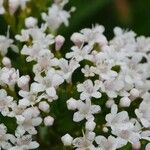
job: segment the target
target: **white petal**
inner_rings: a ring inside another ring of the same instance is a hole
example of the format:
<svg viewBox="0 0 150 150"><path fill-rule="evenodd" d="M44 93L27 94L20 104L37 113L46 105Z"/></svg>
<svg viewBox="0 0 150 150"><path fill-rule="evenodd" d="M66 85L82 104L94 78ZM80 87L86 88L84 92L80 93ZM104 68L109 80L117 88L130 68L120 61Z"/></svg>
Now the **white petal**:
<svg viewBox="0 0 150 150"><path fill-rule="evenodd" d="M73 121L78 122L79 122L84 119L84 116L79 112L75 112L73 116Z"/></svg>
<svg viewBox="0 0 150 150"><path fill-rule="evenodd" d="M54 97L56 96L56 91L54 87L49 87L51 88L46 89L46 93L49 95L47 96Z"/></svg>

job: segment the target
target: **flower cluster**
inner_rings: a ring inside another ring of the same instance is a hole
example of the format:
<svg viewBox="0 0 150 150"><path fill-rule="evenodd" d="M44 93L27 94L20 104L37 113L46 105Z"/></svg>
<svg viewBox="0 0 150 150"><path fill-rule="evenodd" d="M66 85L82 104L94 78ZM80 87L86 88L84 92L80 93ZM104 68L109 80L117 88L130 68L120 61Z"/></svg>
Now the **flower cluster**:
<svg viewBox="0 0 150 150"><path fill-rule="evenodd" d="M73 43L71 49L62 57L61 53L65 40L64 36L54 34L61 24L68 26L70 15L74 8L69 11L64 10L64 6L68 3L68 0L56 0L48 9L48 13L43 12L42 15L43 22L39 27L37 19L31 16L25 19L25 28L21 32L16 35L14 40L9 38L9 34L6 36L0 35L0 53L2 57L1 61L0 78L0 115L4 117L15 118L17 126L14 133L7 133L7 128L1 120L0 125L0 149L13 150L36 149L39 147L39 143L33 140L33 137L37 135L39 131L37 127L43 125L48 126L52 126L56 118L50 115L51 105L59 98L59 92L63 86L72 87L77 96L72 96L64 102L67 107L69 112L73 112L72 120L76 125L83 121L83 126L80 130L81 134L77 137L72 137L71 133L67 133L60 138L65 146L70 146L78 150L114 150L119 149L130 143L134 149L140 149L142 140L146 141L146 145L145 149L150 150L150 144L147 144L150 140L150 78L150 39L143 36L137 37L133 31L126 31L118 27L114 28L114 38L109 41L104 34L104 26L97 25L91 29L86 28L77 33L73 33L70 39ZM33 64L32 69L33 76L27 74L21 74L19 69L14 68L11 61L7 55L10 48L18 53L18 49L14 42L15 40L23 45L20 51L21 57L24 55L27 63ZM14 13L18 7L25 9L25 5L28 0L9 0L10 13ZM77 77L83 76L83 80L79 82L73 82L73 76L78 69ZM0 14L6 13L3 5L3 0L0 0Z"/></svg>

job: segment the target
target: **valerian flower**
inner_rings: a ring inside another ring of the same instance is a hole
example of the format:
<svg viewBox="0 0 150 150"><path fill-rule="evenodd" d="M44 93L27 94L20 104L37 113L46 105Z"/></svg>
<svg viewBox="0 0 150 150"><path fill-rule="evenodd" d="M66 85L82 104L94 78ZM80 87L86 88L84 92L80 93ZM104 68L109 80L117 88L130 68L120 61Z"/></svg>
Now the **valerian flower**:
<svg viewBox="0 0 150 150"><path fill-rule="evenodd" d="M85 102L85 104L83 101L79 100L77 102L77 109L78 111L74 113L73 117L73 121L78 122L79 122L84 119L88 120L92 118L94 118L94 117L93 115L98 113L102 110L101 109L99 105L92 105L90 100Z"/></svg>
<svg viewBox="0 0 150 150"><path fill-rule="evenodd" d="M94 82L94 86L93 83L91 80L87 80L82 84L78 84L77 87L78 92L81 92L80 97L81 100L87 100L92 98L92 97L96 98L100 98L101 96L101 94L99 90L100 90L101 85L99 81L98 80Z"/></svg>

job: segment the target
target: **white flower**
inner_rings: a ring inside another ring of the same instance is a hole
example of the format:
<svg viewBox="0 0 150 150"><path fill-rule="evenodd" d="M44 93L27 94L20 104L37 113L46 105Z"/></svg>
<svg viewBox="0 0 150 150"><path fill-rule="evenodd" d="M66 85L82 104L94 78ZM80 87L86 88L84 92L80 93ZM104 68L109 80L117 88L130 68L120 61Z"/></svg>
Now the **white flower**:
<svg viewBox="0 0 150 150"><path fill-rule="evenodd" d="M105 54L100 52L101 53L98 53L94 58L93 56L93 61L96 65L96 67L93 67L92 65L91 69L94 73L99 75L100 79L105 80L109 80L114 79L118 75L116 71L111 70L111 69L113 66L114 65L115 65L112 60L110 60L106 57L105 59Z"/></svg>
<svg viewBox="0 0 150 150"><path fill-rule="evenodd" d="M48 103L46 101L41 101L43 102L40 102L38 107L40 107L38 108L44 112L49 112L50 111L50 107Z"/></svg>
<svg viewBox="0 0 150 150"><path fill-rule="evenodd" d="M86 130L91 131L93 131L95 129L96 125L96 124L93 119L89 119L86 123L85 126Z"/></svg>
<svg viewBox="0 0 150 150"><path fill-rule="evenodd" d="M104 29L104 27L99 25L97 25L91 29L87 28L83 29L80 31L84 36L85 42L88 42L88 44L93 46L95 43L99 44L100 47L105 45L107 44L107 40L105 36L103 35Z"/></svg>
<svg viewBox="0 0 150 150"><path fill-rule="evenodd" d="M150 104L150 94L149 93L145 93L143 96L143 100L140 105L138 109L135 110L135 113L140 120L143 126L147 128L150 127L150 108L149 110Z"/></svg>
<svg viewBox="0 0 150 150"><path fill-rule="evenodd" d="M14 45L13 44L13 40L9 38L9 32L8 34L7 32L8 35L6 36L0 35L0 53L3 57L4 56L7 54L8 50L8 48L11 48L13 51L18 52L18 50L16 46Z"/></svg>
<svg viewBox="0 0 150 150"><path fill-rule="evenodd" d="M69 24L68 20L70 17L70 12L65 11L61 5L57 4L53 4L51 5L53 6L49 7L48 12L48 14L44 13L42 13L42 17L44 21L46 21L47 24L50 29L50 30L54 31L58 29L63 22L67 27Z"/></svg>
<svg viewBox="0 0 150 150"><path fill-rule="evenodd" d="M101 97L101 93L99 91L101 85L99 81L97 80L96 79L94 86L93 83L91 80L87 80L82 84L78 84L77 87L78 92L82 92L80 95L80 99L83 100L88 100L92 98L92 97L96 98L100 98Z"/></svg>
<svg viewBox="0 0 150 150"><path fill-rule="evenodd" d="M79 62L85 59L86 60L91 60L92 59L92 55L90 55L91 51L92 51L92 47L88 45L87 45L83 47L82 46L80 47L74 46L70 49L73 51L66 54L66 58L75 58L75 60Z"/></svg>
<svg viewBox="0 0 150 150"><path fill-rule="evenodd" d="M29 86L28 88L29 84L28 86L30 78L27 74L26 76L21 76L17 81L18 87L19 87L23 90L28 90Z"/></svg>
<svg viewBox="0 0 150 150"><path fill-rule="evenodd" d="M54 122L54 118L50 116L48 116L44 118L44 122L45 126L52 126Z"/></svg>
<svg viewBox="0 0 150 150"><path fill-rule="evenodd" d="M77 109L78 103L78 101L72 98L71 98L68 100L67 100L66 104L67 102L67 107L69 110L73 110Z"/></svg>
<svg viewBox="0 0 150 150"><path fill-rule="evenodd" d="M41 99L46 97L44 96L46 95L41 94L43 95L38 96L38 93L34 91L33 90L31 87L30 91L26 91L22 90L19 91L19 95L23 98L21 99L19 99L19 106L22 107L33 106L39 102L40 102Z"/></svg>
<svg viewBox="0 0 150 150"><path fill-rule="evenodd" d="M131 100L127 97L122 97L120 100L120 106L123 107L129 107L131 103Z"/></svg>
<svg viewBox="0 0 150 150"><path fill-rule="evenodd" d="M83 35L80 33L73 33L70 39L71 39L71 42L72 40L74 44L80 48L81 46L85 41L84 35Z"/></svg>
<svg viewBox="0 0 150 150"><path fill-rule="evenodd" d="M95 137L95 140L98 145L100 150L115 150L122 147L128 143L126 142L125 141L118 138L116 138L110 135L107 140L104 136L99 136Z"/></svg>
<svg viewBox="0 0 150 150"><path fill-rule="evenodd" d="M44 50L49 51L49 46L53 44L54 42L54 38L52 34L49 34L47 35L44 33L47 28L47 26L43 25L42 24L41 28L36 27L27 29L25 30L21 30L21 35L16 35L15 38L20 41L23 42L29 42L31 37L32 41L32 44L28 45L30 46L24 45L21 51L21 54L26 55L28 55L27 60L28 61L37 60L38 56L40 53L40 52Z"/></svg>
<svg viewBox="0 0 150 150"><path fill-rule="evenodd" d="M17 136L14 143L16 145L9 149L10 150L23 150L28 149L26 150L32 149L36 149L40 146L39 145L36 141L32 141L32 136L30 135L25 135L21 136Z"/></svg>
<svg viewBox="0 0 150 150"><path fill-rule="evenodd" d="M93 77L95 74L91 66L90 68L88 65L85 65L85 67L81 69L82 73L84 73L84 76L87 77Z"/></svg>
<svg viewBox="0 0 150 150"><path fill-rule="evenodd" d="M5 67L11 68L11 60L7 57L3 57L2 62Z"/></svg>
<svg viewBox="0 0 150 150"><path fill-rule="evenodd" d="M9 140L11 136L10 134L7 134L7 129L5 125L4 124L0 124L0 150L1 148L4 149L9 149L13 146L9 143Z"/></svg>
<svg viewBox="0 0 150 150"><path fill-rule="evenodd" d="M29 17L25 19L25 26L28 28L32 28L36 26L37 24L37 19L33 17Z"/></svg>
<svg viewBox="0 0 150 150"><path fill-rule="evenodd" d="M61 139L64 145L66 146L70 146L72 143L73 139L69 134L65 134L65 135L61 137Z"/></svg>
<svg viewBox="0 0 150 150"><path fill-rule="evenodd" d="M115 105L112 105L111 109L111 113L106 115L106 118L105 118L107 122L107 125L111 127L112 131L112 134L116 135L123 140L124 140L131 143L132 144L136 144L138 143L140 139L140 135L138 130L136 130L136 129L133 122L132 123L129 119L128 113L125 111L124 111L117 113L118 107L117 109L117 105L113 104Z"/></svg>
<svg viewBox="0 0 150 150"><path fill-rule="evenodd" d="M62 58L62 59L59 60L59 66L61 69L62 70L58 73L63 76L63 77L68 83L71 82L72 75L75 70L80 66L78 62L72 59L70 61L66 61L68 60Z"/></svg>
<svg viewBox="0 0 150 150"><path fill-rule="evenodd" d="M130 123L128 113L126 111L122 111L118 113L117 114L118 108L116 104L113 104L111 107L111 113L107 114L105 118L107 122L107 125L111 127L113 131L115 128L122 129L127 129L129 127L133 127L132 123Z"/></svg>
<svg viewBox="0 0 150 150"><path fill-rule="evenodd" d="M31 87L33 90L34 91L38 93L38 92L42 92L45 91L48 96L55 99L57 98L56 89L58 86L64 82L64 80L60 75L56 73L54 69L52 69L48 71L45 77L39 76L35 77L35 81L37 81L37 82L32 83Z"/></svg>
<svg viewBox="0 0 150 150"><path fill-rule="evenodd" d="M76 149L77 150L85 150L90 149L91 150L95 150L95 145L94 147L93 142L95 138L95 133L93 132L87 132L84 134L83 132L83 137L76 138L73 140L73 144Z"/></svg>
<svg viewBox="0 0 150 150"><path fill-rule="evenodd" d="M15 84L16 84L17 81L19 77L19 71L14 69L15 68L9 68L5 67L1 69L0 72L0 81L1 85L8 85L9 87L9 88L13 89Z"/></svg>
<svg viewBox="0 0 150 150"><path fill-rule="evenodd" d="M73 117L73 121L78 122L79 122L84 119L89 120L89 119L93 119L94 117L93 115L98 113L102 110L101 109L99 105L91 105L91 101L89 100L84 103L83 101L79 100L77 102L77 107L78 111L74 113Z"/></svg>
<svg viewBox="0 0 150 150"><path fill-rule="evenodd" d="M7 96L7 92L3 89L1 89L0 92L0 113L4 116L9 116L10 115L11 107L13 104L13 97L9 96Z"/></svg>
<svg viewBox="0 0 150 150"><path fill-rule="evenodd" d="M31 107L25 110L24 111L21 115L16 116L18 126L17 129L22 131L23 132L27 131L29 134L37 134L37 132L35 128L35 127L40 125L42 121L41 117L39 117L40 112L37 107Z"/></svg>

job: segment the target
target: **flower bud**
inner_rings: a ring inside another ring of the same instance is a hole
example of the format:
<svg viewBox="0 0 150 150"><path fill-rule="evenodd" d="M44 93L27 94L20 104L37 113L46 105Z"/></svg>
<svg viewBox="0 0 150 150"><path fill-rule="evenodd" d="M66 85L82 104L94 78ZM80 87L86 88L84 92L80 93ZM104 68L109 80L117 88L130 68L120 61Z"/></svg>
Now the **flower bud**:
<svg viewBox="0 0 150 150"><path fill-rule="evenodd" d="M44 122L45 126L52 126L54 122L54 118L50 116L48 116L44 118Z"/></svg>
<svg viewBox="0 0 150 150"><path fill-rule="evenodd" d="M28 28L32 28L36 26L37 24L37 19L33 17L29 17L25 19L25 26Z"/></svg>
<svg viewBox="0 0 150 150"><path fill-rule="evenodd" d="M139 142L137 143L132 145L133 150L140 150L141 148L141 143Z"/></svg>
<svg viewBox="0 0 150 150"><path fill-rule="evenodd" d="M39 103L39 109L43 111L44 112L49 112L49 110L50 108L48 103L44 101L43 101Z"/></svg>
<svg viewBox="0 0 150 150"><path fill-rule="evenodd" d="M63 36L59 35L55 38L55 47L56 51L60 50L63 45L65 41L65 38Z"/></svg>
<svg viewBox="0 0 150 150"><path fill-rule="evenodd" d="M9 8L10 14L14 14L19 6L20 2L19 0L9 0Z"/></svg>
<svg viewBox="0 0 150 150"><path fill-rule="evenodd" d="M106 133L109 131L107 127L103 127L103 132Z"/></svg>
<svg viewBox="0 0 150 150"><path fill-rule="evenodd" d="M96 123L92 120L90 120L86 122L85 128L88 130L93 131L95 129Z"/></svg>
<svg viewBox="0 0 150 150"><path fill-rule="evenodd" d="M130 92L130 94L134 97L139 97L140 93L137 89L133 88Z"/></svg>
<svg viewBox="0 0 150 150"><path fill-rule="evenodd" d="M127 97L122 97L120 100L120 106L123 107L129 107L131 103L131 100Z"/></svg>
<svg viewBox="0 0 150 150"><path fill-rule="evenodd" d="M24 75L26 76L21 76L17 81L18 87L19 87L24 90L28 90L28 85L30 78L28 75Z"/></svg>
<svg viewBox="0 0 150 150"><path fill-rule="evenodd" d="M62 135L61 139L64 145L66 146L70 146L72 144L73 138L68 134L67 134L63 136Z"/></svg>
<svg viewBox="0 0 150 150"><path fill-rule="evenodd" d="M11 67L11 61L8 57L4 57L2 60L3 65L9 68Z"/></svg>
<svg viewBox="0 0 150 150"><path fill-rule="evenodd" d="M74 33L71 37L71 41L73 41L73 42L76 46L81 47L81 46L84 42L85 40L83 35L79 33Z"/></svg>
<svg viewBox="0 0 150 150"><path fill-rule="evenodd" d="M114 100L111 99L106 102L106 107L108 108L112 108L110 107L114 104Z"/></svg>
<svg viewBox="0 0 150 150"><path fill-rule="evenodd" d="M67 101L67 108L70 110L75 110L77 107L77 101L75 99L71 98Z"/></svg>

